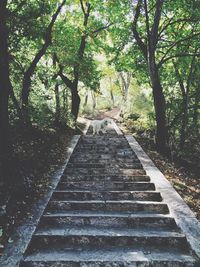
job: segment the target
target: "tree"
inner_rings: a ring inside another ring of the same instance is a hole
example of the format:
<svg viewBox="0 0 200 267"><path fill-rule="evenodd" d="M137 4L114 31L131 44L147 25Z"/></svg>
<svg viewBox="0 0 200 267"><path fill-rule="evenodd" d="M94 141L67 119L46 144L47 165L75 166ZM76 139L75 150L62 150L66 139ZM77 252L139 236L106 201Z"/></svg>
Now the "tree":
<svg viewBox="0 0 200 267"><path fill-rule="evenodd" d="M41 48L36 54L33 60L28 68L24 74L23 80L22 93L22 110L25 124L30 122L28 111L28 102L30 90L31 83L31 79L33 75L38 63L42 57L45 53L52 41L52 30L55 22L62 8L66 2L66 0L63 0L61 4L58 7L56 11L53 15L51 21L48 26L46 31L44 39L44 43Z"/></svg>
<svg viewBox="0 0 200 267"><path fill-rule="evenodd" d="M9 154L9 123L8 102L11 82L10 84L9 70L8 49L8 36L7 21L8 15L7 4L7 0L2 0L0 3L0 59L0 128L1 126L0 135L0 178L5 181L5 176L7 165L8 158Z"/></svg>
<svg viewBox="0 0 200 267"><path fill-rule="evenodd" d="M178 66L174 60L173 63L177 79L177 80L179 84L182 96L182 105L181 110L182 116L182 124L180 134L180 148L183 148L186 137L186 133L188 122L188 115L189 101L190 89L193 75L195 63L195 59L196 55L194 54L191 60L189 68L189 72L187 76L186 82L184 82L184 77L182 77L179 71Z"/></svg>
<svg viewBox="0 0 200 267"><path fill-rule="evenodd" d="M92 59L91 53L92 55L91 47L89 44L89 38L93 40L97 37L100 32L110 27L112 24L108 22L100 21L96 20L95 16L91 14L91 10L95 11L95 8L100 6L99 3L91 3L87 1L85 2L80 0L80 4L81 10L83 16L83 20L79 22L80 14L77 10L77 17L76 26L79 26L74 28L73 21L70 26L66 25L66 21L64 26L61 25L61 30L67 32L63 38L64 39L67 35L68 40L67 40L69 48L68 49L69 53L66 57L61 57L60 54L63 56L63 52L55 49L57 56L57 60L59 67L59 74L63 81L70 90L71 92L72 101L71 112L76 122L78 116L80 103L80 97L78 91L78 85L80 80L87 80L85 79L91 75L88 72L86 77L83 77L83 73L86 68L90 68L89 65L91 65L87 59L89 58ZM59 40L58 36L58 41L55 40L55 47ZM91 19L89 28L89 18ZM66 75L67 70L70 74ZM73 43L73 48L71 47Z"/></svg>
<svg viewBox="0 0 200 267"><path fill-rule="evenodd" d="M146 26L146 32L147 44L144 43L137 29L137 25L140 14L141 14L142 2L143 1L139 0L136 7L135 14L132 27L132 31L135 39L146 61L148 67L153 93L154 102L157 126L156 139L157 146L160 151L164 153L166 151L168 139L168 134L166 120L166 106L165 99L159 73L159 71L156 60L156 52L158 40L160 19L161 19L161 13L163 5L164 0L156 0L155 13L153 20L152 26L150 28L149 14L147 1L145 0L144 1L145 20Z"/></svg>

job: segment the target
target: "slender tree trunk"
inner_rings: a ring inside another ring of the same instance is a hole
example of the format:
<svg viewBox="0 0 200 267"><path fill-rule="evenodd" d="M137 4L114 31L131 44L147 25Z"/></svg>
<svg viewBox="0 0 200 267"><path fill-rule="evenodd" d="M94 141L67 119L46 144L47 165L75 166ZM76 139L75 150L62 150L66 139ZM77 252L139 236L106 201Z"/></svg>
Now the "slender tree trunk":
<svg viewBox="0 0 200 267"><path fill-rule="evenodd" d="M65 90L64 88L63 93L63 107L64 111L66 111L67 105L66 101L67 102L66 88Z"/></svg>
<svg viewBox="0 0 200 267"><path fill-rule="evenodd" d="M83 106L86 107L88 102L88 91L87 91L85 96L85 100Z"/></svg>
<svg viewBox="0 0 200 267"><path fill-rule="evenodd" d="M76 87L78 87L75 83L71 89L72 102L71 111L71 112L74 117L75 121L77 120L79 112L80 102L80 97L78 93L78 88Z"/></svg>
<svg viewBox="0 0 200 267"><path fill-rule="evenodd" d="M22 91L21 99L22 103L22 107L23 121L25 124L29 124L30 123L29 112L28 107L29 109L29 98L31 82L31 78L34 72L34 69L36 68L31 68L31 70L25 73L23 80Z"/></svg>
<svg viewBox="0 0 200 267"><path fill-rule="evenodd" d="M97 102L96 101L96 97L94 92L91 92L93 104L92 108L93 106L93 114L94 114L96 107Z"/></svg>
<svg viewBox="0 0 200 267"><path fill-rule="evenodd" d="M0 182L6 181L7 166L7 162L9 158L9 120L8 107L8 103L10 88L9 70L8 51L8 32L6 24L7 18L7 0L1 0L0 3L0 129Z"/></svg>
<svg viewBox="0 0 200 267"><path fill-rule="evenodd" d="M182 122L180 134L180 148L183 149L185 143L186 137L186 130L188 122L188 99L189 101L188 96L188 94L186 93L183 99L183 111Z"/></svg>
<svg viewBox="0 0 200 267"><path fill-rule="evenodd" d="M10 97L12 100L14 106L17 112L17 115L20 121L24 120L23 119L23 116L21 108L19 103L14 93L14 91L12 86L10 83Z"/></svg>
<svg viewBox="0 0 200 267"><path fill-rule="evenodd" d="M111 87L110 92L110 94L113 107L115 106L115 102L113 92Z"/></svg>
<svg viewBox="0 0 200 267"><path fill-rule="evenodd" d="M60 124L60 103L59 90L59 86L57 82L55 86L55 90L56 106L55 120L55 124L58 125Z"/></svg>
<svg viewBox="0 0 200 267"><path fill-rule="evenodd" d="M109 78L110 82L110 92L111 100L114 108L115 102L112 88L112 78L111 77Z"/></svg>
<svg viewBox="0 0 200 267"><path fill-rule="evenodd" d="M198 133L198 128L199 130L198 123L198 118L199 112L198 114L200 99L200 89L198 89L200 88L196 89L195 100L193 112L193 122L194 128L196 133Z"/></svg>

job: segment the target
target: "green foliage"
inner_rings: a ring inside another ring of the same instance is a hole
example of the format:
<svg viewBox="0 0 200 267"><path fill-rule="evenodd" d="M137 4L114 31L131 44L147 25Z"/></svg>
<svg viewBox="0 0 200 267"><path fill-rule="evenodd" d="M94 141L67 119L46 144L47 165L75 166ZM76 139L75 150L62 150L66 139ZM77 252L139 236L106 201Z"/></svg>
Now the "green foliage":
<svg viewBox="0 0 200 267"><path fill-rule="evenodd" d="M78 90L81 97L81 112L94 114L101 109L110 109L116 106L122 109L124 117L129 123L133 122L135 129L152 130L155 126L155 114L149 72L146 61L133 37L132 28L132 23L137 1L123 0L91 1L91 10L86 28L84 24L84 15L79 0L73 0L66 3L54 25L52 42L45 55L39 62L33 77L31 85L30 104L29 108L32 122L42 125L50 126L55 123L56 108L55 84L59 83L60 121L66 124L71 124L72 120L71 111L71 91L58 76L59 67L53 61L54 54L56 53L63 68L64 73L73 83L74 75L74 67L78 65L80 73ZM184 103L184 92L180 85L181 80L188 98L185 133L185 142L186 148L199 137L199 126L200 122L199 113L200 89L199 91L200 73L199 47L200 23L199 1L193 1L170 0L164 2L158 31L159 33L155 56L166 102L166 113L170 136L170 142L176 143L176 147L180 143L184 117L183 107ZM24 73L30 65L34 57L44 43L45 32L54 12L61 1L36 0L26 1L14 0L8 2L8 13L10 68L10 76L17 102L21 107L21 92ZM147 39L143 0L142 3L141 14L137 28L142 40L146 45ZM122 83L119 73L130 73L131 81L128 91L127 99L124 103ZM151 27L155 16L156 1L148 1L149 21ZM10 99L10 118L13 123L19 116L16 107ZM83 36L86 36L86 45L82 59L80 61L80 44ZM88 104L84 104L86 94L88 94ZM84 5L88 1L83 1Z"/></svg>

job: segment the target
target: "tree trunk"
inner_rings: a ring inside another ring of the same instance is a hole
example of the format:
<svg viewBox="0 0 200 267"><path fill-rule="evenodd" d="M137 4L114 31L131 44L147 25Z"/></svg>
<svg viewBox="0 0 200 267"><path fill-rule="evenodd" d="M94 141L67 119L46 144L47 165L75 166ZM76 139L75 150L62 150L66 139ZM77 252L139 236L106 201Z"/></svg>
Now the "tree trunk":
<svg viewBox="0 0 200 267"><path fill-rule="evenodd" d="M78 93L78 88L77 90L78 85L73 85L73 87L71 89L72 103L71 108L71 112L74 117L75 121L77 120L79 112L80 102L80 97Z"/></svg>
<svg viewBox="0 0 200 267"><path fill-rule="evenodd" d="M180 135L180 148L183 149L185 143L186 135L186 129L188 121L188 95L186 92L183 99L183 112L182 121Z"/></svg>
<svg viewBox="0 0 200 267"><path fill-rule="evenodd" d="M168 129L166 121L166 115L165 98L163 93L163 89L161 83L158 68L156 64L156 53L158 38L158 33L161 16L162 7L164 2L163 0L157 0L155 6L155 13L152 25L150 28L149 12L148 7L148 1L144 0L144 6L146 25L146 38L147 42L143 42L143 36L140 36L139 32L137 31L137 27L138 19L140 15L143 1L142 0L138 0L133 21L132 29L134 37L146 61L149 71L150 78L153 91L154 104L156 117L156 141L157 149L162 153L168 153L169 149L167 144L168 142Z"/></svg>
<svg viewBox="0 0 200 267"><path fill-rule="evenodd" d="M0 135L0 182L8 180L6 179L7 167L7 162L9 158L9 120L8 107L8 103L10 88L9 70L8 51L8 32L6 24L7 16L7 1L5 0L1 0L0 3L0 128L1 126Z"/></svg>
<svg viewBox="0 0 200 267"><path fill-rule="evenodd" d="M96 97L94 92L91 92L93 104L92 106L93 110L93 114L94 114L96 107L97 102L96 101Z"/></svg>
<svg viewBox="0 0 200 267"><path fill-rule="evenodd" d="M55 123L58 127L60 123L60 103L59 90L59 86L57 82L55 86L55 90L56 106L55 121Z"/></svg>
<svg viewBox="0 0 200 267"><path fill-rule="evenodd" d="M200 89L198 88L196 89L195 100L193 112L193 123L195 132L198 133L198 128L199 130L198 123L199 120L198 119L199 112L198 114L200 99Z"/></svg>
<svg viewBox="0 0 200 267"><path fill-rule="evenodd" d="M113 92L112 87L112 79L110 76L109 81L110 79L110 94L113 107L114 107L115 103Z"/></svg>
<svg viewBox="0 0 200 267"><path fill-rule="evenodd" d="M85 100L83 105L84 107L84 109L87 105L88 101L88 91L87 91L85 96Z"/></svg>
<svg viewBox="0 0 200 267"><path fill-rule="evenodd" d="M28 125L29 123L30 125L29 110L28 112L29 102L29 97L31 81L31 78L34 72L35 68L31 68L31 70L25 73L23 80L22 91L21 99L22 103L22 110L23 118L23 122Z"/></svg>
<svg viewBox="0 0 200 267"><path fill-rule="evenodd" d="M21 108L19 103L14 93L14 91L11 83L10 85L10 97L12 100L14 106L17 112L17 115L20 121L24 120L23 119L23 116Z"/></svg>
<svg viewBox="0 0 200 267"><path fill-rule="evenodd" d="M115 106L115 102L113 92L111 87L110 92L110 94L113 107Z"/></svg>
<svg viewBox="0 0 200 267"><path fill-rule="evenodd" d="M166 120L166 108L165 98L163 93L163 89L161 85L160 78L155 65L155 70L154 68L153 73L151 69L151 78L153 93L154 105L155 109L156 121L156 142L157 148L160 152L165 154L169 152L168 149L168 145L167 145L169 137L168 134L168 130Z"/></svg>

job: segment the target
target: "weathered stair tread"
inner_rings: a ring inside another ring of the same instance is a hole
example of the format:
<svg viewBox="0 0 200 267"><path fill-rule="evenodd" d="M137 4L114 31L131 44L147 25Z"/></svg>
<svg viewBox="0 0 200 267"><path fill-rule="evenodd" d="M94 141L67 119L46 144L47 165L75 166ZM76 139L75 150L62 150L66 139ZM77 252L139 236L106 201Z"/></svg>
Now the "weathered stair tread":
<svg viewBox="0 0 200 267"><path fill-rule="evenodd" d="M79 211L78 213L73 211L71 212L65 212L59 213L61 212L53 213L54 214L48 213L44 214L43 217L55 217L59 216L63 217L68 216L78 217L82 216L87 217L110 217L129 218L155 218L159 219L159 218L163 219L167 218L172 219L174 218L168 214L159 214L153 213L155 214L143 213L138 213L130 214L114 212L104 213L90 211L92 212Z"/></svg>
<svg viewBox="0 0 200 267"><path fill-rule="evenodd" d="M61 180L57 188L59 190L63 189L67 190L74 189L84 190L82 189L99 190L107 190L111 191L117 189L115 190L142 191L150 191L155 190L155 186L154 183L148 182L136 182L122 181L124 182L117 181L115 182L111 181L107 181L107 182L103 180L99 181L73 181L63 181Z"/></svg>
<svg viewBox="0 0 200 267"><path fill-rule="evenodd" d="M73 200L73 201L69 200L71 201L50 201L49 203L46 211L51 212L61 210L66 211L66 210L70 211L75 210L81 211L82 210L93 210L102 212L103 211L116 211L133 213L134 212L140 212L159 213L163 213L165 214L169 212L168 207L165 203L160 202L146 201L133 201L127 200L121 201L104 201L100 200L82 201L77 201Z"/></svg>
<svg viewBox="0 0 200 267"><path fill-rule="evenodd" d="M103 174L97 175L80 175L66 174L62 176L62 180L63 182L66 180L70 182L73 181L100 181L100 180L116 182L119 181L124 181L145 182L150 182L150 180L149 176L143 175L133 175L135 176L121 175L111 174L107 175Z"/></svg>
<svg viewBox="0 0 200 267"><path fill-rule="evenodd" d="M142 165L141 164L137 162L131 163L124 163L116 162L111 164L108 160L107 163L82 163L78 162L72 163L68 163L68 169L72 168L79 169L93 169L93 168L97 169L101 169L105 167L109 168L117 168L134 169L141 169L142 167ZM106 165L108 166L105 166Z"/></svg>
<svg viewBox="0 0 200 267"><path fill-rule="evenodd" d="M58 249L63 250L70 250L84 249L102 249L123 248L129 248L137 250L154 250L165 251L173 248L173 251L185 253L189 253L190 249L184 236L161 236L157 235L141 236L117 235L113 236L107 235L97 235L92 235L34 235L30 244L27 251L27 255L29 255L36 251L41 250L49 249L56 250Z"/></svg>
<svg viewBox="0 0 200 267"><path fill-rule="evenodd" d="M73 189L75 190L55 190L52 197L55 200L87 200L85 199L92 200L99 200L97 199L106 200L116 200L120 198L122 199L120 200L143 200L160 201L162 200L161 196L159 192L151 191L132 191L116 190L112 191L108 190L92 190L94 191L88 190L79 190Z"/></svg>
<svg viewBox="0 0 200 267"><path fill-rule="evenodd" d="M113 201L115 200L109 201L111 200L106 201L100 200L89 200L81 201L77 200L67 201L60 201L52 200L54 201L50 201L49 203L53 202L57 202L57 203L61 202L66 203L76 203L80 204L87 203L98 203L96 204L100 203L105 204L103 203L107 204L105 203L112 204L141 204L141 205L144 204L161 205L163 206L167 204L163 203L158 203L154 201L140 201L124 200L117 200Z"/></svg>
<svg viewBox="0 0 200 267"><path fill-rule="evenodd" d="M158 220L160 219L163 220L167 218L168 219L174 219L169 214L151 213L144 213L146 212L140 213L142 212L129 213L119 212L121 213L115 212L111 212L113 211L108 212L94 211L68 211L64 212L48 212L43 215L43 217L53 218L58 217L64 218L65 217L80 217L90 218L95 217L102 218L100 217L107 218L105 217L112 218L133 218L138 219L143 218L147 220L149 218L154 218Z"/></svg>
<svg viewBox="0 0 200 267"><path fill-rule="evenodd" d="M67 227L58 226L56 227L47 227L39 229L35 234L35 235L40 236L77 236L95 236L93 237L100 236L111 236L116 237L114 236L131 237L139 237L143 236L148 237L158 237L167 238L171 237L176 238L183 238L186 236L181 233L167 230L165 231L160 231L160 228L152 230L143 228L144 229L131 229L117 228L93 227L89 226L79 227L71 227L67 228Z"/></svg>
<svg viewBox="0 0 200 267"><path fill-rule="evenodd" d="M177 231L179 229L176 224L174 219L171 217L162 215L154 216L151 214L146 214L142 215L140 214L133 216L129 214L98 214L88 213L90 214L84 213L77 214L71 213L67 214L63 213L64 214L47 214L42 217L38 229L42 229L49 226L58 227L56 226L63 227L71 227L75 226L82 227L86 226L95 227L106 227L115 228L113 227L121 228L136 229L140 228L153 229L160 229Z"/></svg>
<svg viewBox="0 0 200 267"><path fill-rule="evenodd" d="M174 266L179 267L189 267L195 266L196 259L192 256L188 254L174 252L173 249L163 252L158 251L146 250L139 250L130 248L130 249L91 250L82 249L74 250L44 250L39 252L35 252L24 259L25 267L40 266L32 264L39 262L48 263L52 263L52 265L41 265L44 266L57 266L56 263L58 263L58 266L88 266L97 267L108 266L115 267L113 266L122 267L129 266L160 267L170 267ZM140 263L144 265L132 265L132 264ZM83 264L85 265L77 265L77 263ZM102 265L103 262L106 265ZM90 264L93 263L93 265Z"/></svg>

